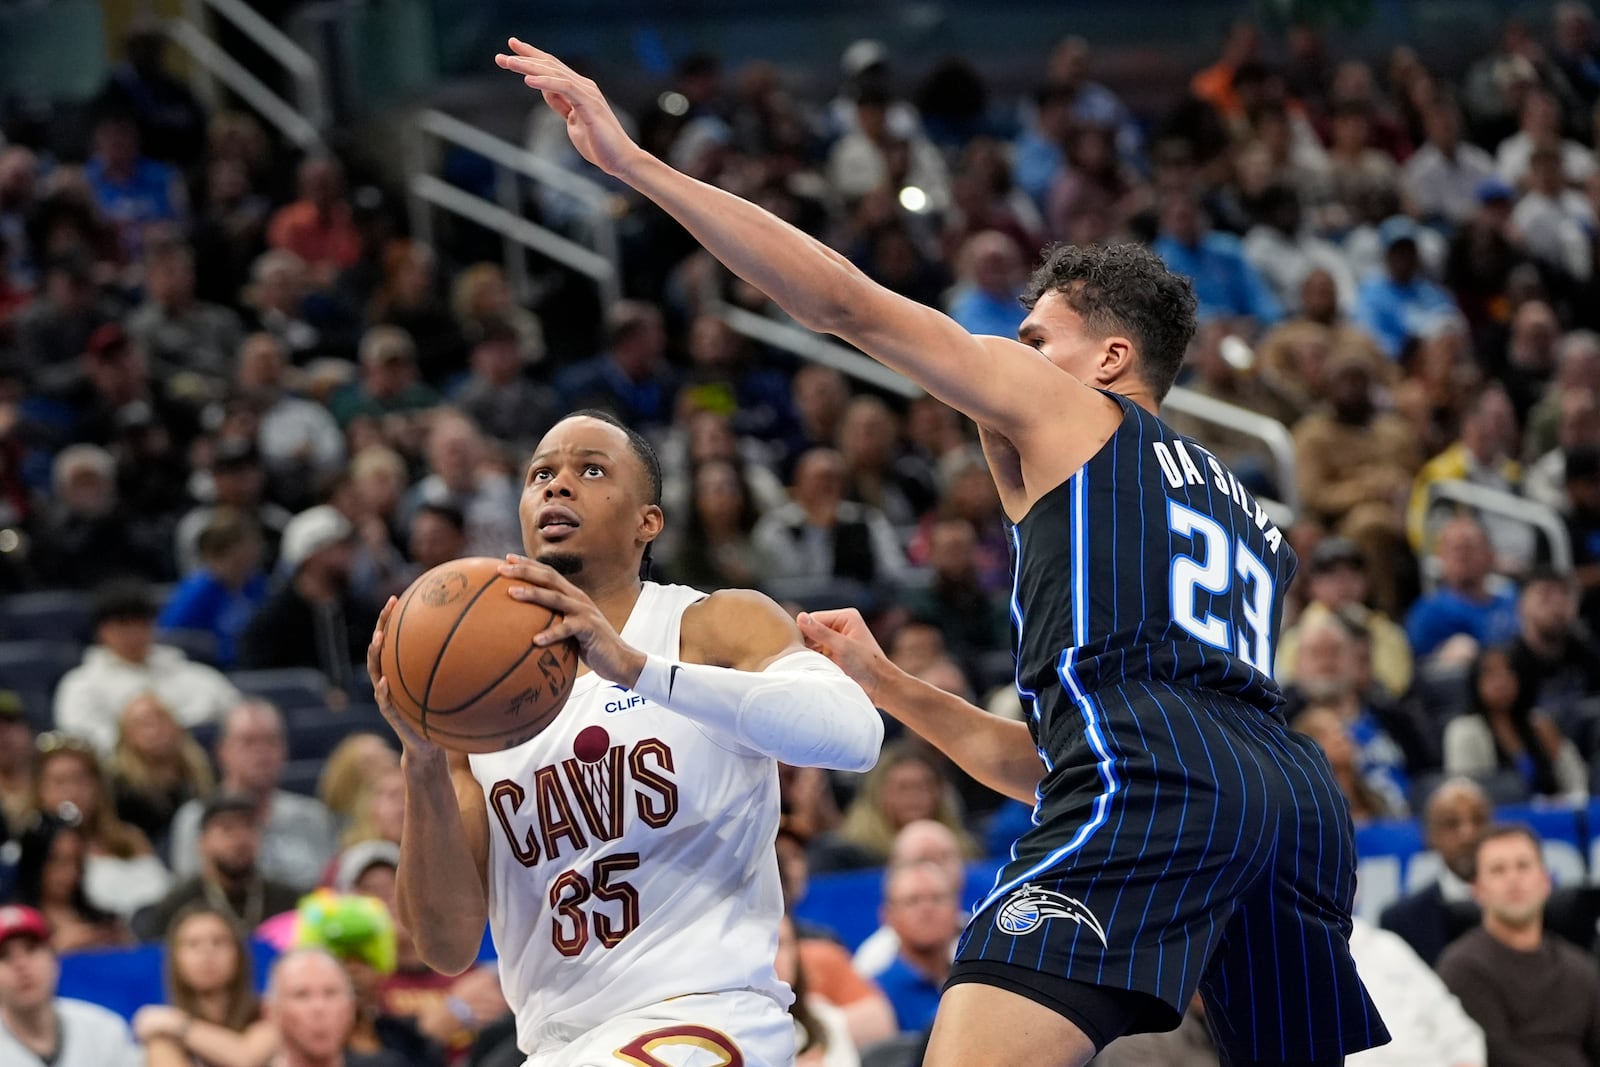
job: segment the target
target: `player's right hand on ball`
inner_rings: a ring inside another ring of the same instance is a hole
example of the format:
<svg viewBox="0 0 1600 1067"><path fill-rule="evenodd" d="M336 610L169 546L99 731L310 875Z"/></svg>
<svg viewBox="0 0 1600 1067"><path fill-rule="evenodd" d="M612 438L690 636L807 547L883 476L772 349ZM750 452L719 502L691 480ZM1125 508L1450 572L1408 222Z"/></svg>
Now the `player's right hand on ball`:
<svg viewBox="0 0 1600 1067"><path fill-rule="evenodd" d="M816 612L803 612L798 615L796 622L808 647L826 656L859 685L874 703L878 703L875 693L889 671L894 669L858 610L851 608Z"/></svg>
<svg viewBox="0 0 1600 1067"><path fill-rule="evenodd" d="M394 707L389 694L389 684L382 674L381 655L387 624L398 598L391 596L380 613L367 653L367 667L373 686L375 701L380 711L400 740L406 753L419 752L442 751L439 747L419 734Z"/></svg>

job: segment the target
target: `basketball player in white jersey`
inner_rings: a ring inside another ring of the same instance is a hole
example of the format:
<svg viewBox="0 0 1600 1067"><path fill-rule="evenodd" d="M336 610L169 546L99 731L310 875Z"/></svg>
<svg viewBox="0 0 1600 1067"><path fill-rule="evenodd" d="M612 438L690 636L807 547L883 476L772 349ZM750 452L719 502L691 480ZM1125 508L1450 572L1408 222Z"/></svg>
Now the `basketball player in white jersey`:
<svg viewBox="0 0 1600 1067"><path fill-rule="evenodd" d="M730 1067L792 1064L795 1044L788 989L773 970L782 902L773 843L780 815L777 761L859 771L875 763L882 737L882 721L862 690L824 657L806 649L794 621L772 601L756 592L731 590L711 594L641 580L643 560L662 527L659 466L648 443L606 415L582 414L563 419L545 436L529 465L519 510L527 558L511 556L502 568L512 597L527 603L530 644L576 639L584 666L561 713L539 736L505 752L461 757L424 740L393 711L378 661L391 602L380 619L368 657L379 704L402 740L407 791L398 880L398 908L426 963L451 975L473 964L487 920L499 952L502 984L530 1067ZM558 611L564 620L537 634L548 613L533 604Z"/></svg>

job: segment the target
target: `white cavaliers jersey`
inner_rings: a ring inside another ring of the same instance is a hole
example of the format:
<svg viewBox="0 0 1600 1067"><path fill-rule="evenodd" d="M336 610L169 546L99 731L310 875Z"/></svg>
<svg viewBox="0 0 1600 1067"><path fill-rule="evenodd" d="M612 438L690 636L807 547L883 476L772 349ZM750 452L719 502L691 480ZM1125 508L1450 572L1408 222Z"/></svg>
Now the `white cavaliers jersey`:
<svg viewBox="0 0 1600 1067"><path fill-rule="evenodd" d="M793 996L774 971L782 898L773 844L781 810L776 761L723 734L588 672L577 678L566 706L541 735L505 752L470 756L471 770L485 792L489 816L488 906L506 1000L515 1012L519 1047L528 1054L566 1041L624 1011L690 994L752 990L787 1008ZM682 612L706 595L690 588L646 582L620 637L641 651L677 659Z"/></svg>

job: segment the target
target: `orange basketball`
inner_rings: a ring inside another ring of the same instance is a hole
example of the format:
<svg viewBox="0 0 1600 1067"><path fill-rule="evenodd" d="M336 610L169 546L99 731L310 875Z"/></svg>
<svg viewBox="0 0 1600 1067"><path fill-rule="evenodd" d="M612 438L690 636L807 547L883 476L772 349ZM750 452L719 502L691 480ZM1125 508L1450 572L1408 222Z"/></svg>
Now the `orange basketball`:
<svg viewBox="0 0 1600 1067"><path fill-rule="evenodd" d="M498 573L500 559L468 558L442 564L419 577L404 593L391 613L381 653L381 667L393 704L425 738L462 753L488 753L513 747L534 737L550 724L568 700L578 666L577 644L570 640L542 649L533 643L534 636L560 618L556 613L508 597L509 580Z"/></svg>

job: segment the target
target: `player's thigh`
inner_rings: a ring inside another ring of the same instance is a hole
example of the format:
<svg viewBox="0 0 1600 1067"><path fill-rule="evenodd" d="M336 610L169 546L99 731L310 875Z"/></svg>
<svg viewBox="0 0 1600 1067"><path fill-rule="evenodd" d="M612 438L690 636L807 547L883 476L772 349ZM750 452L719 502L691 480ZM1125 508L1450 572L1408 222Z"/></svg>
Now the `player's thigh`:
<svg viewBox="0 0 1600 1067"><path fill-rule="evenodd" d="M1081 1067L1096 1055L1095 1045L1082 1029L1061 1014L1019 994L992 985L965 983L950 987L942 996L923 1067L969 1067L980 1064L990 1067Z"/></svg>

